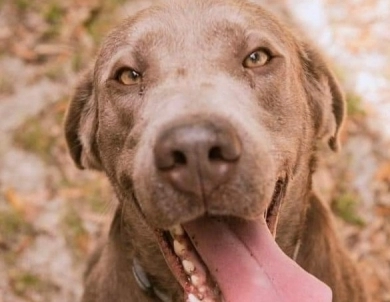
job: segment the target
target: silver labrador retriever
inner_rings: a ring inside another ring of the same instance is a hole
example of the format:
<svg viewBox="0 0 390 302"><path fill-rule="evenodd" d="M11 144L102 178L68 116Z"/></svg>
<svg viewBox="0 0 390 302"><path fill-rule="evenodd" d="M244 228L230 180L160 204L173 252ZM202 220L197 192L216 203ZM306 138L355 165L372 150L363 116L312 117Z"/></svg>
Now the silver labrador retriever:
<svg viewBox="0 0 390 302"><path fill-rule="evenodd" d="M94 67L79 84L69 108L66 120L66 136L70 152L78 167L104 170L114 189L119 203L107 242L93 255L86 277L84 302L176 301L275 302L330 301L332 292L334 302L368 302L364 288L357 271L337 238L329 211L312 192L311 185L318 141L326 139L333 150L338 148L338 133L344 119L344 100L337 81L316 50L277 18L253 2L241 0L171 0L143 11L127 20L110 34L103 44Z"/></svg>

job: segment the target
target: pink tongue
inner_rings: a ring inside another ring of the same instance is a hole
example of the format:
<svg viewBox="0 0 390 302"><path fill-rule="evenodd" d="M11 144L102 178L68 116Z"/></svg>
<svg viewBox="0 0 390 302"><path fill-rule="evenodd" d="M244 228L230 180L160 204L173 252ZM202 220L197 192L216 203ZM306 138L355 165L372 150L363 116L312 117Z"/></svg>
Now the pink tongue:
<svg viewBox="0 0 390 302"><path fill-rule="evenodd" d="M186 231L219 287L223 295L225 302L253 302L257 301L266 302L332 302L332 292L326 285L302 269L279 248L269 231L264 221L245 222L240 220L226 222L211 218L202 218L184 225Z"/></svg>

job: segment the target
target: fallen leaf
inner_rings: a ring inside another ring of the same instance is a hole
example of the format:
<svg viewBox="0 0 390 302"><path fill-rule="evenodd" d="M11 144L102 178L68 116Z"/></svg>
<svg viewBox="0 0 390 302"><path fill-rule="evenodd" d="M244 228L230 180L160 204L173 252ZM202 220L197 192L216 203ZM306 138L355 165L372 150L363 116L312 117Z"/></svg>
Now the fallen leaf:
<svg viewBox="0 0 390 302"><path fill-rule="evenodd" d="M5 193L5 197L7 202L12 206L12 208L18 212L23 214L24 212L23 202L21 198L13 188L8 188Z"/></svg>
<svg viewBox="0 0 390 302"><path fill-rule="evenodd" d="M386 217L390 217L390 206L386 205L376 205L375 207L375 211L378 216Z"/></svg>
<svg viewBox="0 0 390 302"><path fill-rule="evenodd" d="M378 169L376 174L375 177L377 180L382 181L390 182L390 162L385 162L387 163L382 164L379 169Z"/></svg>

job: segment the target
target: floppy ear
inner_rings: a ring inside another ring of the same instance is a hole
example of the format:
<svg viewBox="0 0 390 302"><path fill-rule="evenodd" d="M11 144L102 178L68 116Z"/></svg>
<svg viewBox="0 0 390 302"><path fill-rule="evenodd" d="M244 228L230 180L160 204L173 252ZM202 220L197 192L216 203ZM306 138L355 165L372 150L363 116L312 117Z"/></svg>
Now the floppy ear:
<svg viewBox="0 0 390 302"><path fill-rule="evenodd" d="M97 105L93 90L93 71L88 71L78 84L68 109L65 120L65 135L67 144L72 158L76 164L81 169L88 168L101 170L101 163L96 142L96 133L98 128Z"/></svg>
<svg viewBox="0 0 390 302"><path fill-rule="evenodd" d="M320 139L326 138L331 149L336 152L339 148L339 141L338 137L345 117L345 98L339 84L332 71L330 70L321 54L312 46L305 44L301 50L301 58L305 71L306 93L308 97L310 105L312 109L312 115L317 133L317 137Z"/></svg>

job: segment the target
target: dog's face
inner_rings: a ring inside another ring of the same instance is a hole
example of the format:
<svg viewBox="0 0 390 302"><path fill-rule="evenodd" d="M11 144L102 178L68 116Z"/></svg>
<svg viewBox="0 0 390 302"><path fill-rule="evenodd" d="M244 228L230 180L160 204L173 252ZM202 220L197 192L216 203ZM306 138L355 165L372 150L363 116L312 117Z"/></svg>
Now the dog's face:
<svg viewBox="0 0 390 302"><path fill-rule="evenodd" d="M105 44L97 63L96 76L99 95L99 129L97 133L97 143L104 168L113 175L120 192L126 193L130 182L134 187L135 196L146 219L155 227L164 228L193 219L207 213L213 215L232 215L252 219L263 214L271 198L277 180L285 177L297 162L297 150L313 136L310 125L312 121L302 85L298 84L303 75L297 72L298 54L289 36L281 34L281 27L263 12L251 6L237 15L238 6L222 4L209 6L206 10L195 3L155 10L128 23L118 31L120 43L112 47L116 34L110 37Z"/></svg>
<svg viewBox="0 0 390 302"><path fill-rule="evenodd" d="M343 118L343 100L335 80L317 54L296 38L273 17L256 5L237 1L176 1L142 12L124 23L108 36L102 47L94 69L81 83L69 111L67 119L67 137L73 157L79 166L101 169L107 173L121 202L135 201L147 224L154 228L165 230L204 216L231 216L252 220L264 217L277 193L290 194L286 183L303 181L309 173L309 163L316 140L326 137L335 150L337 143L337 133Z"/></svg>

